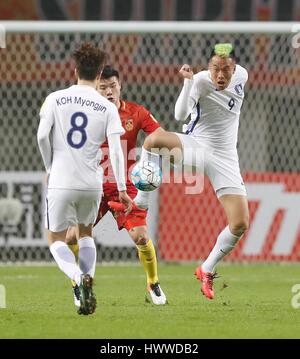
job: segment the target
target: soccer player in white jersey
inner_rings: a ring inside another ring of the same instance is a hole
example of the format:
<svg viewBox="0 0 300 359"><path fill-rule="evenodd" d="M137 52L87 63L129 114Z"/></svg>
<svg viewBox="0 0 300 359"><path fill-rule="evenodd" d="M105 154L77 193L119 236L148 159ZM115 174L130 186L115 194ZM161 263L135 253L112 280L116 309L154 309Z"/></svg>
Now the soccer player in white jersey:
<svg viewBox="0 0 300 359"><path fill-rule="evenodd" d="M145 141L142 153L141 160L150 160L158 163L158 155L149 151L153 148L173 150L177 149L178 153L184 164L191 165L204 169L204 172L208 177L225 212L228 224L219 235L215 245L208 257L201 266L197 267L195 274L202 283L201 291L209 299L214 299L213 281L215 273L215 268L218 262L233 249L238 241L249 226L249 220L248 205L244 183L240 173L238 156L236 147L240 112L244 96L244 87L248 78L247 70L236 63L232 44L217 44L210 59L208 71L202 71L194 75L189 65L183 65L179 72L184 79L184 84L175 106L175 119L185 121L191 114L191 119L188 125L184 125L184 134L167 132L150 134ZM147 208L149 193L139 191L135 201L136 205L142 208ZM195 158L194 154L200 150L203 155Z"/></svg>
<svg viewBox="0 0 300 359"><path fill-rule="evenodd" d="M98 165L101 154L100 148L101 144L108 140L111 161L116 180L119 193L119 199L130 212L132 204L126 190L124 159L120 141L120 136L124 133L118 113L115 106L96 91L96 86L105 62L105 53L90 43L83 43L73 54L76 63L75 74L77 78L77 84L65 89L51 93L46 99L40 111L40 122L37 135L39 146L48 177L48 189L46 199L45 222L50 250L59 267L70 279L75 281L78 287L80 302L79 314L92 314L96 308L96 299L92 289L96 260L96 249L92 235L92 227L97 215L102 193L101 185L102 175L101 169ZM75 256L65 242L66 233L69 225L77 225L79 241L79 265L76 264Z"/></svg>

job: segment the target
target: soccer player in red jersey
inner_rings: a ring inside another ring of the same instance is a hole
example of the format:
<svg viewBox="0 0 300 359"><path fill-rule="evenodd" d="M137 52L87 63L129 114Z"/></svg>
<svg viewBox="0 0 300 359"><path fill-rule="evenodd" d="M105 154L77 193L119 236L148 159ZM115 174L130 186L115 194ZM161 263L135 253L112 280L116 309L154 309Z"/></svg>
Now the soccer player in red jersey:
<svg viewBox="0 0 300 359"><path fill-rule="evenodd" d="M115 202L119 201L117 185L112 170L108 153L108 143L106 142L100 147L104 155L101 163L104 171L103 186L104 195L100 206L96 225L99 221L108 211L112 212L117 222L119 229L125 228L136 245L139 257L144 267L147 277L147 290L152 302L157 305L163 305L167 302L166 297L160 286L157 271L157 261L155 249L151 240L148 235L146 219L147 214L147 210L134 207L127 216L123 213L119 211L114 211L107 203L111 201ZM142 106L133 102L126 101L121 99L121 85L118 71L107 65L102 72L98 88L99 93L117 106L118 110L125 133L121 137L121 141L123 149L125 161L127 161L127 193L133 199L137 194L137 190L131 181L128 177L128 170L134 165L136 161L134 152L137 145L137 137L140 130L144 131L147 135L156 132L164 131L151 113ZM68 233L67 240L68 243L74 243L74 234Z"/></svg>

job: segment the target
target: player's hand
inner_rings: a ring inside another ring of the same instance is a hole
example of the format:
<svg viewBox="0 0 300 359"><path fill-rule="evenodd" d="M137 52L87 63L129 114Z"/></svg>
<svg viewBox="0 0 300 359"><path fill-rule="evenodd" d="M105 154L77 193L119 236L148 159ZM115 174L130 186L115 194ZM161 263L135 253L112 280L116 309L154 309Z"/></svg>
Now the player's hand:
<svg viewBox="0 0 300 359"><path fill-rule="evenodd" d="M185 78L188 79L192 79L193 77L193 72L190 66L191 65L185 64L184 64L179 71L179 73L185 80Z"/></svg>
<svg viewBox="0 0 300 359"><path fill-rule="evenodd" d="M126 191L120 191L119 194L119 199L120 203L124 204L126 208L125 211L125 215L127 215L131 212L132 208L133 201L132 200L128 195Z"/></svg>

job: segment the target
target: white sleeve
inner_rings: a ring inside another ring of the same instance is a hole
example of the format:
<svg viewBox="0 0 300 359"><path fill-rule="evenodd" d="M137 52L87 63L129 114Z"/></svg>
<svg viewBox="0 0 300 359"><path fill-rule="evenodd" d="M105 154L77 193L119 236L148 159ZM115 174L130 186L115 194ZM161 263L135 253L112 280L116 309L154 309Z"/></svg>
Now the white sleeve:
<svg viewBox="0 0 300 359"><path fill-rule="evenodd" d="M175 119L178 121L182 120L183 122L188 117L198 102L201 97L206 96L207 92L208 75L208 71L201 71L195 74L191 80L187 79L184 80L184 84L181 92L176 102L175 107Z"/></svg>
<svg viewBox="0 0 300 359"><path fill-rule="evenodd" d="M37 133L37 138L38 144L44 164L46 170L49 175L52 163L52 149L50 141L50 134L54 121L53 116L49 108L49 104L50 100L46 99L41 109L40 114L40 121Z"/></svg>
<svg viewBox="0 0 300 359"><path fill-rule="evenodd" d="M126 191L125 170L124 161L124 157L121 145L120 136L120 134L116 133L114 133L107 136L109 148L109 152L110 158L111 163L115 178L117 183L118 191Z"/></svg>
<svg viewBox="0 0 300 359"><path fill-rule="evenodd" d="M119 134L121 135L125 133L125 131L122 126L121 122L117 108L114 104L111 104L111 106L109 109L109 114L108 114L106 134L107 138L112 134Z"/></svg>
<svg viewBox="0 0 300 359"><path fill-rule="evenodd" d="M192 110L195 104L195 103L194 99L190 97L191 90L193 85L193 79L186 79L185 78L183 87L181 92L176 102L175 107L175 119L178 121L184 121L188 117Z"/></svg>

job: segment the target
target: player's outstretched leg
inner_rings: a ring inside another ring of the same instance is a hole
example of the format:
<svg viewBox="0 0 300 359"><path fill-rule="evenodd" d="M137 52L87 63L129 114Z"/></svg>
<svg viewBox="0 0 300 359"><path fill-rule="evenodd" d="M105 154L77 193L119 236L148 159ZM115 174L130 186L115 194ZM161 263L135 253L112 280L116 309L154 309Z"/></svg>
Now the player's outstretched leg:
<svg viewBox="0 0 300 359"><path fill-rule="evenodd" d="M162 305L167 304L167 300L165 295L160 285L158 277L158 270L156 253L155 248L152 241L148 235L146 226L138 226L140 227L135 227L130 230L129 234L136 244L140 261L144 268L146 274L147 280L147 285L146 302L151 302L156 305Z"/></svg>
<svg viewBox="0 0 300 359"><path fill-rule="evenodd" d="M167 304L167 300L165 295L160 285L158 277L157 259L156 254L155 248L152 241L148 236L147 232L146 227L135 227L129 232L134 239L134 231L138 229L140 234L140 235L144 234L142 242L140 238L140 241L135 245L137 246L139 258L144 268L147 278L147 286L146 301L151 302L156 305L162 305Z"/></svg>
<svg viewBox="0 0 300 359"><path fill-rule="evenodd" d="M218 237L215 245L206 260L202 264L202 266L197 268L195 273L197 277L202 283L201 292L209 299L213 299L214 295L213 284L213 279L216 278L215 274L215 268L220 261L233 250L245 231L246 231L249 225L249 219L248 206L246 196L242 195L237 195L225 194L227 195L220 196L219 199L225 211L229 225L224 228Z"/></svg>
<svg viewBox="0 0 300 359"><path fill-rule="evenodd" d="M93 292L93 278L88 274L83 274L81 277L81 282L79 286L79 292L80 306L78 310L78 314L82 314L85 315L92 314L95 312L96 308L96 298Z"/></svg>
<svg viewBox="0 0 300 359"><path fill-rule="evenodd" d="M158 278L157 269L157 261L155 248L152 241L149 237L147 232L146 221L143 221L142 217L146 218L147 210L139 208L133 202L132 212L127 217L125 228L127 228L129 234L135 243L138 251L139 258L145 270L147 278L147 291L145 300L156 305L162 305L167 304L167 300L166 296L161 288ZM121 203L112 201L108 201L108 206L116 212L124 212L125 206ZM133 216L135 225L136 226L131 225ZM139 224L136 224L138 220Z"/></svg>

